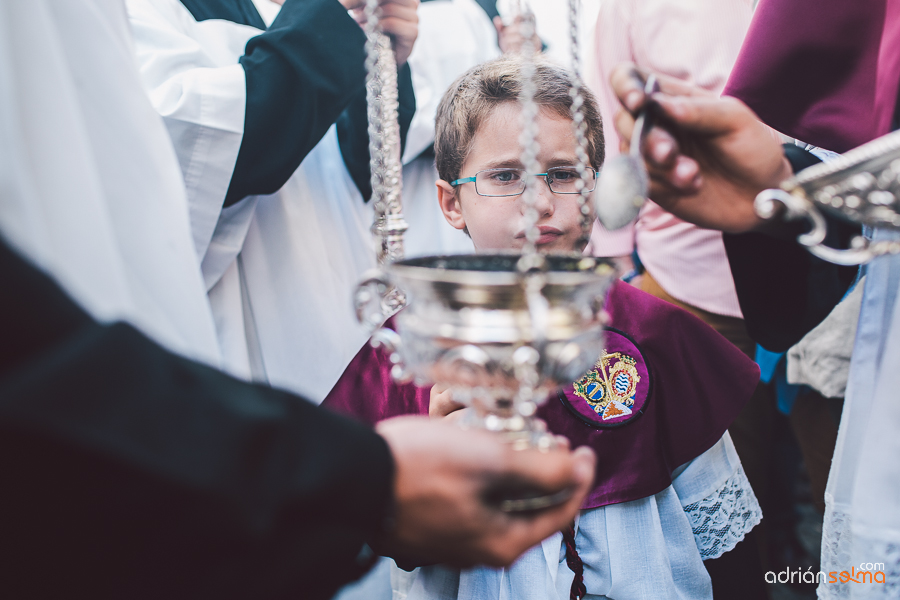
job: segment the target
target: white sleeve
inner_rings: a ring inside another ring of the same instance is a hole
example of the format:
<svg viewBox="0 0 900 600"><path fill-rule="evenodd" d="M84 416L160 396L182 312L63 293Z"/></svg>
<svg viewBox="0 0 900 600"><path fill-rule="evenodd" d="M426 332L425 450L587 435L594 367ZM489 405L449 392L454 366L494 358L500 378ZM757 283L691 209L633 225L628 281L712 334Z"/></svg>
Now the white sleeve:
<svg viewBox="0 0 900 600"><path fill-rule="evenodd" d="M154 107L163 117L178 156L188 194L193 239L199 258L203 258L220 215L242 141L246 102L246 81L243 67L238 62L249 39L262 32L258 29L222 20L195 21L189 11L177 0L127 0L127 10L133 31L138 64L142 79Z"/></svg>
<svg viewBox="0 0 900 600"><path fill-rule="evenodd" d="M703 560L714 559L733 549L762 518L762 511L744 472L729 434L726 432L717 444L683 467L673 481L673 485L690 522L696 544Z"/></svg>
<svg viewBox="0 0 900 600"><path fill-rule="evenodd" d="M418 8L419 24L419 35L409 59L414 92L416 97L416 111L407 134L403 160L404 164L409 163L434 142L436 110L446 90L457 78L470 68L500 55L495 28L482 8L472 0L454 0L450 2L432 2L423 4Z"/></svg>

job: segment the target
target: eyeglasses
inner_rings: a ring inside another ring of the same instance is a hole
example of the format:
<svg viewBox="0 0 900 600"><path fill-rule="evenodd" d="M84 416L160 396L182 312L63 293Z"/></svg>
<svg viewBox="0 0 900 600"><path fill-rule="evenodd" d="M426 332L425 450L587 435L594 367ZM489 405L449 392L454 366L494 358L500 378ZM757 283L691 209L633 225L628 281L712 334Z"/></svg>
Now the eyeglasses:
<svg viewBox="0 0 900 600"><path fill-rule="evenodd" d="M475 182L475 190L478 195L492 197L501 197L516 196L524 193L526 180L526 173L525 169L503 168L481 170L472 177L461 178L451 182L451 186L455 187L468 182ZM553 193L564 194L578 194L577 181L581 180L585 182L587 191L593 191L596 184L597 172L591 168L586 168L584 180L580 177L575 167L552 167L545 173L534 174L535 177L543 177Z"/></svg>

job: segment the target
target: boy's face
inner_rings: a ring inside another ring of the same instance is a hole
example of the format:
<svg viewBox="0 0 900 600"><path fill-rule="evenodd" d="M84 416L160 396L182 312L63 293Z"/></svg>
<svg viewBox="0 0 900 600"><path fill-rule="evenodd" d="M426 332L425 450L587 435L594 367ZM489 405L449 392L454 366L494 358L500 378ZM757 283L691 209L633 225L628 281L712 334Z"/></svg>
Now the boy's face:
<svg viewBox="0 0 900 600"><path fill-rule="evenodd" d="M523 221L524 203L521 195L509 197L490 197L477 195L474 182L463 183L454 189L447 181L437 180L438 195L441 208L448 222L457 229L467 228L477 251L482 252L494 250L520 250L526 241ZM521 150L518 139L521 130L519 106L509 101L497 107L475 134L471 150L461 169L460 178L471 177L481 170L501 168L525 168L520 159ZM536 178L538 222L541 234L537 244L542 251L569 252L583 250L575 245L581 234L578 198L577 194L556 194L551 192L544 178ZM575 141L571 120L541 109L537 118L539 152L537 157L543 173L552 167L573 166L578 162L575 153Z"/></svg>

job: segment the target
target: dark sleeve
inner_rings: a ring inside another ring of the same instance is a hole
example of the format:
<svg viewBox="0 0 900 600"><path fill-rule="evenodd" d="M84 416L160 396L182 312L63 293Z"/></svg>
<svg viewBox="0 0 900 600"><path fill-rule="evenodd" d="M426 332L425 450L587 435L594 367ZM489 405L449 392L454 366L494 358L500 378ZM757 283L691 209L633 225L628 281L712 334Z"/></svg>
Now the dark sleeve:
<svg viewBox="0 0 900 600"><path fill-rule="evenodd" d="M0 513L0 563L5 598L61 598L73 595L94 598L329 598L340 585L359 576L367 567L359 559L361 547L378 531L390 505L393 464L387 444L370 429L338 417L289 394L240 382L219 372L167 352L126 324L99 325L78 308L56 285L0 243L0 306L0 471L3 509Z"/></svg>
<svg viewBox="0 0 900 600"><path fill-rule="evenodd" d="M249 195L273 193L280 189L351 101L364 90L364 33L337 0L286 0L279 14L268 30L250 40L240 61L246 73L247 98L244 135L225 202L226 207Z"/></svg>
<svg viewBox="0 0 900 600"><path fill-rule="evenodd" d="M787 350L824 319L841 299L857 276L858 268L837 266L815 257L796 243L795 238L804 231L797 228L789 237L782 239L758 233L724 234L723 238L741 308L750 336L758 343L769 350L779 352ZM825 214L828 230L825 244L837 248L847 248L852 237L860 234L861 228ZM819 161L816 157L794 145L785 145L786 156L796 172Z"/></svg>
<svg viewBox="0 0 900 600"><path fill-rule="evenodd" d="M370 161L366 94L363 88L351 102L350 106L342 113L337 122L337 131L342 157L350 175L366 202L371 196ZM398 118L400 127L401 155L405 146L406 138L416 107L409 64L407 63L398 69Z"/></svg>

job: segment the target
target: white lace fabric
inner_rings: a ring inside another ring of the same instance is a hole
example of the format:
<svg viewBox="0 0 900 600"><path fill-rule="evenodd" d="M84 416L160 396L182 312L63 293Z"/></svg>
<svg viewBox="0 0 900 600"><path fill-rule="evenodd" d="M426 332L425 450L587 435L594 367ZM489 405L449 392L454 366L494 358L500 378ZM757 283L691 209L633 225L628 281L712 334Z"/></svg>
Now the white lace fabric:
<svg viewBox="0 0 900 600"><path fill-rule="evenodd" d="M731 550L744 538L746 534L761 521L762 511L742 467L740 465L730 478L714 493L698 501L684 507L684 512L688 516L697 546L704 561L714 559Z"/></svg>
<svg viewBox="0 0 900 600"><path fill-rule="evenodd" d="M838 503L834 502L830 494L826 493L826 510L823 525L821 553L821 570L827 574L833 572L839 573L847 569L851 563L851 555L852 537L850 525L851 521L848 507ZM834 600L850 598L849 582L835 582L819 584L817 593L820 600Z"/></svg>

